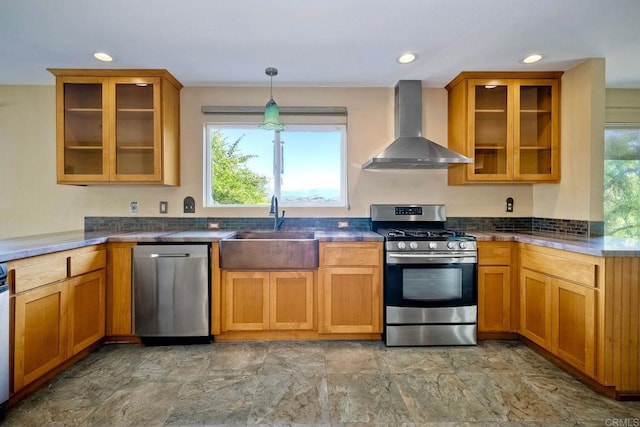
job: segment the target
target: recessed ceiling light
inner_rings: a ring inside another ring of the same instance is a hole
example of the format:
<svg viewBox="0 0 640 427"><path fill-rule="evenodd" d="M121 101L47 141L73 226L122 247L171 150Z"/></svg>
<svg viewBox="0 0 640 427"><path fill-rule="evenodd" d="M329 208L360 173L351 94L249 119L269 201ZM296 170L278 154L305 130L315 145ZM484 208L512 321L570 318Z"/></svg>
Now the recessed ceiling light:
<svg viewBox="0 0 640 427"><path fill-rule="evenodd" d="M529 64L537 62L541 60L542 59L542 55L538 54L533 54L526 57L521 61L524 63Z"/></svg>
<svg viewBox="0 0 640 427"><path fill-rule="evenodd" d="M96 52L95 54L94 52L94 57L99 60L105 62L110 62L114 60L114 58L110 55L106 53L102 52Z"/></svg>
<svg viewBox="0 0 640 427"><path fill-rule="evenodd" d="M417 58L417 55L412 53L405 53L400 56L397 60L398 62L402 64L406 64L414 62Z"/></svg>

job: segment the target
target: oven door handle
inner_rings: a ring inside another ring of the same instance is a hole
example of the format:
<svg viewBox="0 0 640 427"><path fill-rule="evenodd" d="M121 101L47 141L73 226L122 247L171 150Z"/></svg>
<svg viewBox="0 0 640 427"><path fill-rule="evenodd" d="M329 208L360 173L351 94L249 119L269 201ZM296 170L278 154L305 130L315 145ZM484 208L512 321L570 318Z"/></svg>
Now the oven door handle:
<svg viewBox="0 0 640 427"><path fill-rule="evenodd" d="M473 263L477 262L477 256L469 254L449 253L438 254L402 253L388 253L387 256L391 263L401 263L404 258L407 262L416 263L416 261L422 261L425 263L441 263L446 259L445 263ZM390 260L394 258L397 260Z"/></svg>

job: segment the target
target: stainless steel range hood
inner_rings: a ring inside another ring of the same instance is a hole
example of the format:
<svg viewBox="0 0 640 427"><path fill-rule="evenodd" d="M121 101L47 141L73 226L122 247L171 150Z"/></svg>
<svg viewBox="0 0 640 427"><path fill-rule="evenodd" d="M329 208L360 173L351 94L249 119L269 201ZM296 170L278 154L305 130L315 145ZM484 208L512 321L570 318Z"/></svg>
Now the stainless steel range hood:
<svg viewBox="0 0 640 427"><path fill-rule="evenodd" d="M422 136L422 85L420 80L400 80L395 87L394 115L395 129L395 139L390 145L377 155L361 165L363 169L446 169L450 163L472 163L474 159L466 157L427 139Z"/></svg>

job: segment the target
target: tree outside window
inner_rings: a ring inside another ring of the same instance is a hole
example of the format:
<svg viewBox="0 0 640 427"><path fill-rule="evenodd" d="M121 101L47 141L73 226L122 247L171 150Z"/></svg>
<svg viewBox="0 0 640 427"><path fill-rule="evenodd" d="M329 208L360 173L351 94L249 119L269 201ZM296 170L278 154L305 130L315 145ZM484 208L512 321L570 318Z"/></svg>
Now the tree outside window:
<svg viewBox="0 0 640 427"><path fill-rule="evenodd" d="M604 199L605 235L620 237L631 237L640 238L640 127L619 127L621 128L608 127L605 132Z"/></svg>

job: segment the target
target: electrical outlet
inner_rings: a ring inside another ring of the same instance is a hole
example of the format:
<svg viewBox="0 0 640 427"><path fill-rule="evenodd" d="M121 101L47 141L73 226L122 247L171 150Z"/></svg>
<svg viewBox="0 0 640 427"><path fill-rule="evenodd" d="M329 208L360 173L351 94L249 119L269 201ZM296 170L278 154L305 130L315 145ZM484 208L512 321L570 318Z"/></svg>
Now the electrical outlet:
<svg viewBox="0 0 640 427"><path fill-rule="evenodd" d="M159 204L159 213L162 214L167 214L168 212L168 202L166 201L160 201Z"/></svg>
<svg viewBox="0 0 640 427"><path fill-rule="evenodd" d="M183 212L186 213L195 213L195 201L193 197L189 196L188 196L184 198L183 205Z"/></svg>
<svg viewBox="0 0 640 427"><path fill-rule="evenodd" d="M207 228L211 230L216 230L220 229L220 223L218 222L210 222L207 224Z"/></svg>
<svg viewBox="0 0 640 427"><path fill-rule="evenodd" d="M508 197L506 200L506 212L513 212L514 206L514 200L512 197Z"/></svg>
<svg viewBox="0 0 640 427"><path fill-rule="evenodd" d="M338 228L348 228L349 226L349 222L347 221L338 221Z"/></svg>
<svg viewBox="0 0 640 427"><path fill-rule="evenodd" d="M131 201L129 206L129 210L130 214L136 214L139 212L139 208L138 203L137 201Z"/></svg>

